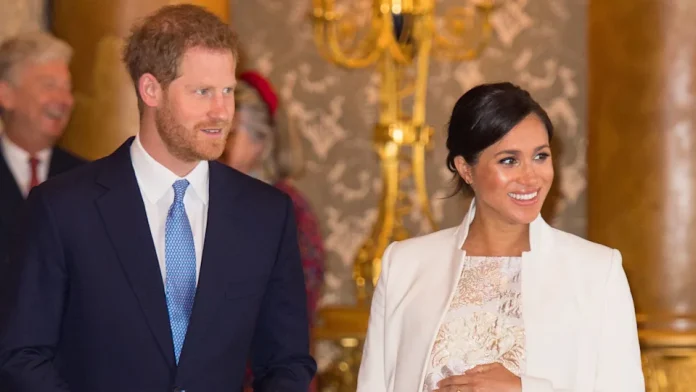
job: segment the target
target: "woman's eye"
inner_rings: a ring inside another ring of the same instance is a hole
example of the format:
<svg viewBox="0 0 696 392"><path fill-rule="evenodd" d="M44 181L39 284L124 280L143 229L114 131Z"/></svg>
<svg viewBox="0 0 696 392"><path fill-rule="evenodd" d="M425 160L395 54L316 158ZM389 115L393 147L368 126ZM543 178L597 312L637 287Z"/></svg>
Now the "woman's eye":
<svg viewBox="0 0 696 392"><path fill-rule="evenodd" d="M516 162L515 158L511 157L507 157L500 160L499 163L503 164L504 165L512 165L516 163Z"/></svg>

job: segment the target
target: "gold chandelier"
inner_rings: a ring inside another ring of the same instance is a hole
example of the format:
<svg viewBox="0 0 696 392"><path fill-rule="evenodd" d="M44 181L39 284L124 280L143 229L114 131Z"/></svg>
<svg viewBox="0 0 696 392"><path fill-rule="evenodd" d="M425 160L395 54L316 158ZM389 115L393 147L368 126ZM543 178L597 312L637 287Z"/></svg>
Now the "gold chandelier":
<svg viewBox="0 0 696 392"><path fill-rule="evenodd" d="M475 59L491 37L492 29L489 18L496 5L490 1L479 1L474 6L451 7L441 20L444 32L440 33L436 29L435 0L373 0L368 32L355 44L359 28L357 15L342 15L337 12L334 0L313 0L312 16L315 41L321 55L331 63L353 69L377 65L381 79L379 97L380 105L379 116L374 135L374 142L381 164L383 186L378 218L369 237L359 251L355 261L354 277L357 288L357 298L359 305L369 301L381 269L380 257L390 241L409 238L402 219L413 208L402 186L410 178L415 187L418 207L434 231L436 226L429 204L425 181L425 155L433 130L425 122L426 99L430 54L456 61L465 61ZM477 20L481 21L477 45L470 45L470 28ZM345 48L345 43L353 41L353 48Z"/></svg>
<svg viewBox="0 0 696 392"><path fill-rule="evenodd" d="M381 270L381 256L390 242L411 237L402 218L417 208L433 230L437 228L431 209L426 187L425 156L434 130L425 123L427 85L431 55L453 61L467 61L475 59L487 44L492 34L490 16L497 6L492 0L479 0L468 6L451 7L438 19L435 14L436 0L371 0L371 12L366 23L360 23L362 14L339 13L334 0L313 0L312 18L314 39L320 53L329 62L348 69L366 68L375 65L381 78L379 89L379 116L374 132L374 145L380 160L382 180L382 191L377 219L370 235L365 241L355 257L353 276L356 286L357 306L337 306L322 308L319 313L319 325L313 333L315 339L336 342L341 352L328 371L320 376L323 391L354 391L356 374L369 314L369 304ZM412 202L407 191L409 184L415 190L416 202ZM362 30L361 25L370 25Z"/></svg>

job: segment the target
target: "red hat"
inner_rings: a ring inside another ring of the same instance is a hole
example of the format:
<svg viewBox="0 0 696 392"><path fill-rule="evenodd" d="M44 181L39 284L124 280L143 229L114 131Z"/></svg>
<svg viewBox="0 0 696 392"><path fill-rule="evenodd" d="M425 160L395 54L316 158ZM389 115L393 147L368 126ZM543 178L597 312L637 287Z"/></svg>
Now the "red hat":
<svg viewBox="0 0 696 392"><path fill-rule="evenodd" d="M259 73L255 71L246 71L239 75L239 80L244 81L257 90L259 94L268 107L272 119L274 117L278 106L278 98L270 82Z"/></svg>

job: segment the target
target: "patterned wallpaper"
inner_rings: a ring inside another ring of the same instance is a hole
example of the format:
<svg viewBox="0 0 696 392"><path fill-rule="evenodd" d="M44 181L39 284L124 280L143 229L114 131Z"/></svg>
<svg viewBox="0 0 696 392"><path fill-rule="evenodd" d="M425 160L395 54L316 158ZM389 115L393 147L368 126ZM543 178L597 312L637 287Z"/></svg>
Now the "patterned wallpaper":
<svg viewBox="0 0 696 392"><path fill-rule="evenodd" d="M320 219L328 253L326 284L323 304L350 303L353 297L351 267L355 252L369 232L377 213L377 204L381 185L378 160L372 146L372 134L376 116L378 77L374 69L344 70L321 59L312 40L308 13L312 1L260 0L232 0L233 22L243 41L247 65L258 69L269 76L279 92L291 121L298 125L304 139L307 158L306 174L296 183L309 199ZM585 58L586 0L499 0L503 7L493 17L495 37L479 61L457 63L438 60L432 61L429 85L427 120L435 128L434 147L427 160L428 186L434 212L441 228L459 224L466 202L459 197L445 198L451 190L450 175L444 164L446 122L455 101L466 89L483 82L509 80L530 90L548 111L557 128L557 137L553 144L557 169L557 180L545 213L554 226L582 235L585 231L585 203L586 95ZM0 0L0 39L22 30L38 29L44 25L44 0ZM337 0L338 4L360 13L364 19L370 10L370 0ZM415 211L409 218L408 227L416 234L424 233L428 226ZM465 5L474 0L440 0L438 7L442 14L448 7Z"/></svg>
<svg viewBox="0 0 696 392"><path fill-rule="evenodd" d="M351 266L355 253L369 231L376 216L380 186L379 162L373 149L371 138L376 117L378 77L373 69L345 70L330 64L320 58L313 42L308 17L311 1L263 0L233 0L233 24L240 34L246 54L246 66L256 68L270 77L280 94L291 120L297 124L304 138L307 161L306 173L297 183L319 215L328 254L324 304L350 303L354 295ZM458 63L437 60L432 63L429 83L427 121L435 128L434 147L427 159L428 188L436 218L442 228L457 225L463 216L465 202L458 197L445 199L451 190L450 175L445 166L446 123L454 103L463 92L479 83L508 80L529 89L548 111L557 129L557 137L553 144L557 169L557 180L545 213L554 226L581 235L585 232L586 145L585 84L585 38L586 0L501 0L502 6L493 19L495 37L482 57L477 61ZM336 2L365 14L370 12L370 0L337 0ZM413 233L423 233L426 225L415 212L410 218L409 227ZM469 0L441 0L438 6L443 12L447 7L464 5Z"/></svg>

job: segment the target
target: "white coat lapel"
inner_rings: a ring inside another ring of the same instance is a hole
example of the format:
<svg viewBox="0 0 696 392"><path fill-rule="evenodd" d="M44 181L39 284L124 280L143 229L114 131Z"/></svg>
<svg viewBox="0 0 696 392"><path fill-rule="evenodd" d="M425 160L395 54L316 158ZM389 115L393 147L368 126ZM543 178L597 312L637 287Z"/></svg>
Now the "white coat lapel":
<svg viewBox="0 0 696 392"><path fill-rule="evenodd" d="M569 363L576 363L578 354L577 350L581 348L575 343L580 322L577 318L579 305L573 295L574 291L563 260L559 258L559 252L553 251L555 245L553 229L540 217L532 223L530 230L530 239L531 251L523 253L522 270L522 311L526 340L525 344L526 362L525 375L551 380L556 387L569 388L568 381L575 378L575 373L568 373L568 369L575 369Z"/></svg>
<svg viewBox="0 0 696 392"><path fill-rule="evenodd" d="M552 271L554 264L547 259L548 244L541 238L545 230L545 223L534 221L530 228L530 244L531 250L522 254L522 272L521 276L522 290L522 314L525 332L525 373L534 376L542 373L546 370L547 362L554 359L549 357L546 348L549 344L547 327L554 317L554 308L548 306L554 302L553 277L555 271Z"/></svg>
<svg viewBox="0 0 696 392"><path fill-rule="evenodd" d="M426 305L421 307L423 319L424 340L420 354L420 358L411 362L414 366L409 374L420 375L417 386L421 388L430 363L431 352L441 324L446 314L460 278L466 253L462 249L464 242L467 237L470 225L475 213L475 204L472 200L469 210L462 223L454 233L454 243L449 243L448 267L442 269L440 273L432 275L427 284L429 288L427 293L428 301Z"/></svg>

